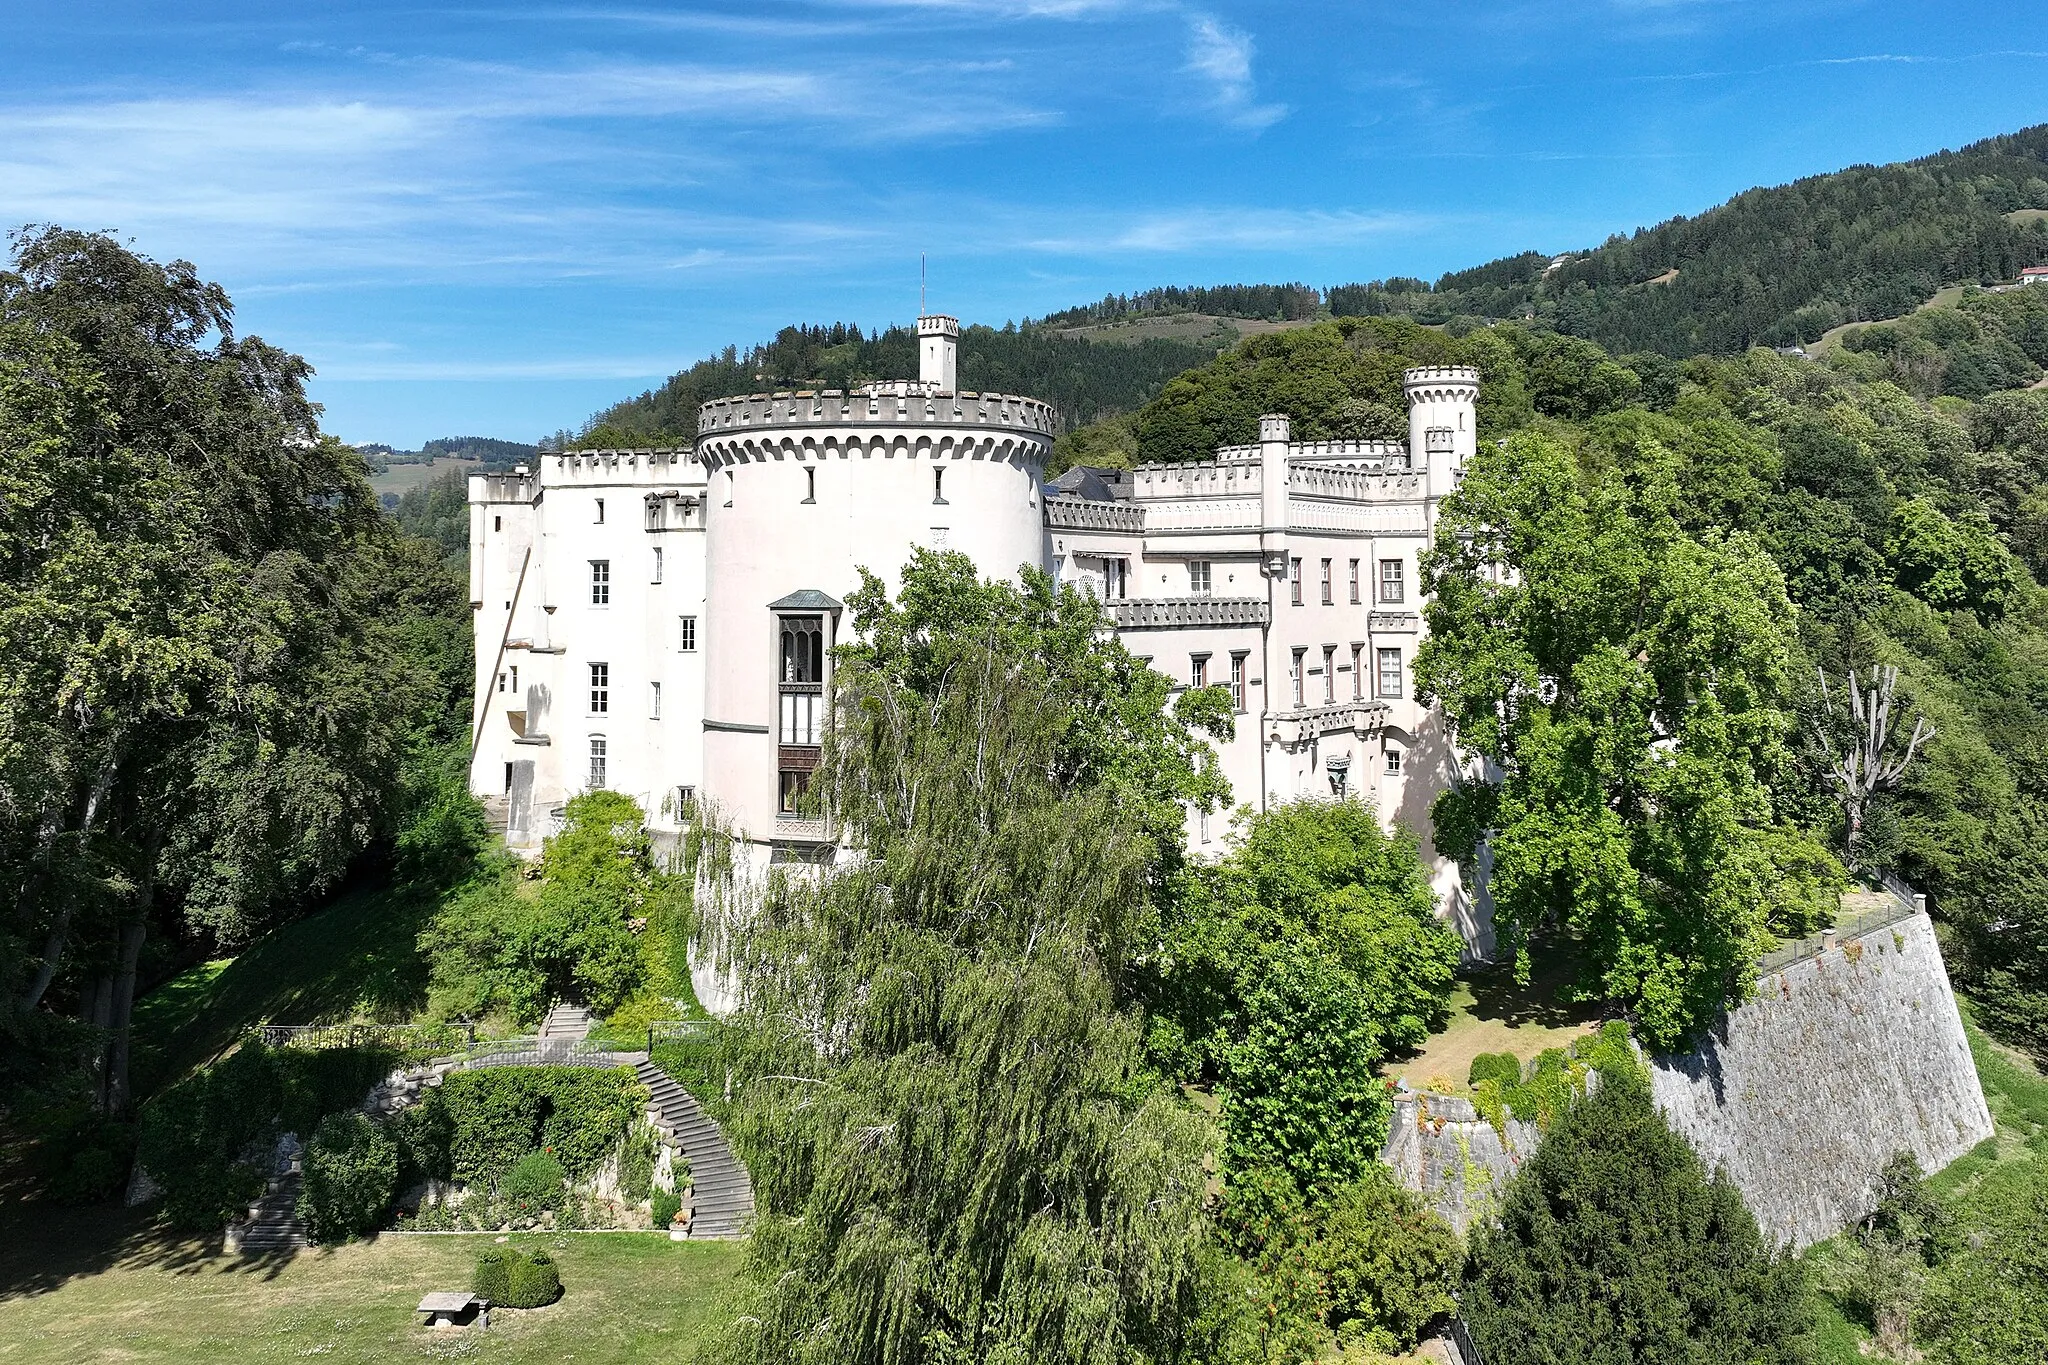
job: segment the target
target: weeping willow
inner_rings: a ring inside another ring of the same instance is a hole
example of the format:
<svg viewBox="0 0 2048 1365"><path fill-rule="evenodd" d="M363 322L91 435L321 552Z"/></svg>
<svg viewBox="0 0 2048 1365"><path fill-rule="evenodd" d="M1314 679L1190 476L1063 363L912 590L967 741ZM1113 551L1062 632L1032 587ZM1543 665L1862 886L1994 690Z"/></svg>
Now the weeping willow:
<svg viewBox="0 0 2048 1365"><path fill-rule="evenodd" d="M1139 1019L1118 1005L1113 975L1142 916L1153 841L1103 788L1067 786L1059 759L1068 719L1032 664L991 642L960 656L935 685L918 690L852 660L838 670L836 722L814 790L851 857L832 870L796 869L753 886L735 877L707 903L705 927L740 987L729 1129L753 1171L759 1214L742 1309L708 1353L713 1361L850 1365L1058 1364L1131 1365L1188 1358L1203 1233L1204 1155L1216 1145L1210 1124L1142 1070Z"/></svg>

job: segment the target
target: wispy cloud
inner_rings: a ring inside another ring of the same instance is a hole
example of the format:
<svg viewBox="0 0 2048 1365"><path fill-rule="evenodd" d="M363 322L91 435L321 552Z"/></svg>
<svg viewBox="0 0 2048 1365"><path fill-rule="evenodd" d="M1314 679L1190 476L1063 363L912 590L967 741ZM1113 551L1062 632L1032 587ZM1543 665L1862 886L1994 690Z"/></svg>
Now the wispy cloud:
<svg viewBox="0 0 2048 1365"><path fill-rule="evenodd" d="M1393 212L1297 210L1256 207L1197 207L1119 218L1105 218L1086 224L1088 232L1029 237L1019 244L1035 251L1085 255L1116 254L1169 254L1221 250L1313 250L1350 245L1385 236L1421 232L1437 221L1427 216Z"/></svg>
<svg viewBox="0 0 2048 1365"><path fill-rule="evenodd" d="M1284 104L1258 104L1252 68L1254 41L1250 35L1203 16L1191 16L1186 69L1209 85L1208 107L1232 125L1260 130L1285 117L1288 111Z"/></svg>

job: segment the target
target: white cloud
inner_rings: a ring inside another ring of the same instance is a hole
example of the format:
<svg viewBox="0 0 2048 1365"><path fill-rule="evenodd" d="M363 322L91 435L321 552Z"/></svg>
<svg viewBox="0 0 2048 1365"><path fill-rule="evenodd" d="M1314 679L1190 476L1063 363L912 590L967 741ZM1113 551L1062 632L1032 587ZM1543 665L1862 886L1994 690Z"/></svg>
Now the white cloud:
<svg viewBox="0 0 2048 1365"><path fill-rule="evenodd" d="M1209 107L1234 126L1260 130L1286 116L1288 109L1284 104L1257 104L1252 67L1253 37L1207 17L1191 16L1186 69L1210 85Z"/></svg>
<svg viewBox="0 0 2048 1365"><path fill-rule="evenodd" d="M1171 254L1218 250L1309 250L1354 244L1378 237L1423 231L1436 221L1420 215L1384 212L1304 210L1234 207L1200 207L1094 222L1086 233L1036 236L1019 243L1031 250L1064 254Z"/></svg>

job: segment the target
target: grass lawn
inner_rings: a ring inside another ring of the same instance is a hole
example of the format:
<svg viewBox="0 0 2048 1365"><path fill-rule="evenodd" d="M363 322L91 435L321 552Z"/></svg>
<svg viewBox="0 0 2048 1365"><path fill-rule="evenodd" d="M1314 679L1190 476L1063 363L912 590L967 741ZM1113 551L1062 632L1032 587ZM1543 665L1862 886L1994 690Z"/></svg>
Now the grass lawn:
<svg viewBox="0 0 2048 1365"><path fill-rule="evenodd" d="M1955 1207L1966 1229L1973 1224L1975 1211L1997 1206L2011 1187L2027 1176L2029 1164L2048 1160L2048 1079L2030 1058L1984 1035L1973 1022L1971 1002L1958 995L1958 1002L1981 1084L1995 1123L1994 1135L1929 1179L1928 1186ZM1869 1328L1849 1315L1842 1306L1823 1293L1815 1345L1821 1365L1860 1365L1877 1358L1868 1352ZM1808 1255L1817 1262L1826 1260L1834 1243L1814 1248Z"/></svg>
<svg viewBox="0 0 2048 1365"><path fill-rule="evenodd" d="M1413 1056L1390 1058L1382 1068L1390 1076L1405 1077L1410 1086L1465 1093L1471 1062L1480 1053L1508 1052L1527 1062L1548 1048L1559 1047L1596 1029L1603 1010L1599 1003L1573 1004L1560 1000L1562 990L1572 978L1576 965L1564 955L1537 956L1528 986L1516 983L1512 963L1497 964L1476 970L1458 980L1450 1001L1450 1015L1445 1029L1431 1037Z"/></svg>
<svg viewBox="0 0 2048 1365"><path fill-rule="evenodd" d="M415 949L416 935L435 911L435 903L381 891L348 894L315 914L279 927L237 957L199 964L158 987L136 1004L136 1093L146 1096L219 1055L256 1024L328 1022L361 1016L392 1021L406 1019L425 1002L426 965Z"/></svg>
<svg viewBox="0 0 2048 1365"><path fill-rule="evenodd" d="M720 1321L719 1310L744 1253L742 1243L676 1243L652 1235L520 1235L510 1240L525 1248L545 1247L557 1261L565 1288L564 1298L545 1309L494 1314L490 1331L428 1331L412 1310L427 1291L467 1288L476 1256L492 1236L393 1236L332 1249L223 1256L217 1236L203 1242L167 1232L140 1215L108 1209L68 1210L11 1201L0 1219L0 1361L8 1365L77 1365L81 1362L248 1362L312 1359L337 1362L456 1359L515 1362L666 1362L681 1359Z"/></svg>

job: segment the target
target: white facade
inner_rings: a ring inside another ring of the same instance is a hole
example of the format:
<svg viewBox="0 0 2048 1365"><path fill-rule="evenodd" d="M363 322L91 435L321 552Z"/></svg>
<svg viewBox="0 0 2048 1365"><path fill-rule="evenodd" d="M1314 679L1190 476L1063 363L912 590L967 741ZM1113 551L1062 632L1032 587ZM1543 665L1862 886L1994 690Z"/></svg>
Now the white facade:
<svg viewBox="0 0 2048 1365"><path fill-rule="evenodd" d="M891 584L914 545L963 550L985 575L1012 577L1027 563L1103 597L1108 621L1132 650L1181 685L1227 684L1239 702L1238 736L1219 750L1234 804L1258 809L1303 796L1361 795L1424 841L1443 910L1479 955L1492 950L1487 910L1429 845L1429 804L1459 769L1437 714L1414 703L1412 667L1422 628L1417 557L1475 444L1476 371L1451 367L1408 371L1409 440L1293 443L1286 417L1263 418L1259 443L1221 449L1210 462L1074 474L1043 484L1057 415L1033 398L955 391L957 323L920 319L921 378L848 391L778 393L706 403L694 449L543 454L532 473L471 478L471 582L479 667L472 788L498 811L515 846L536 845L565 799L599 782L638 798L657 826L674 827L688 794L713 798L766 860L811 859L829 846L825 829L794 816L792 799L818 758L830 650L848 628L843 605L865 566ZM1197 854L1222 851L1230 816L1190 816L1188 838Z"/></svg>

